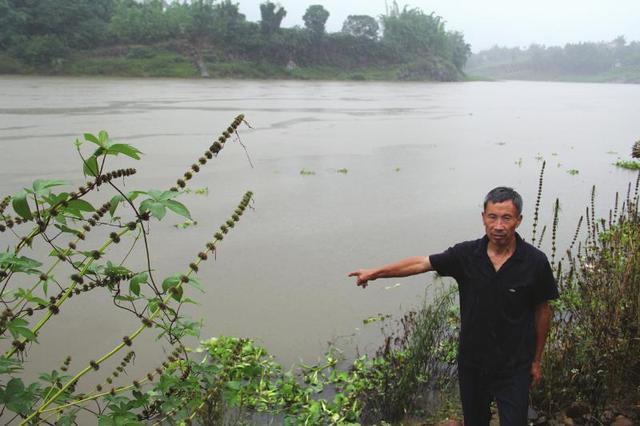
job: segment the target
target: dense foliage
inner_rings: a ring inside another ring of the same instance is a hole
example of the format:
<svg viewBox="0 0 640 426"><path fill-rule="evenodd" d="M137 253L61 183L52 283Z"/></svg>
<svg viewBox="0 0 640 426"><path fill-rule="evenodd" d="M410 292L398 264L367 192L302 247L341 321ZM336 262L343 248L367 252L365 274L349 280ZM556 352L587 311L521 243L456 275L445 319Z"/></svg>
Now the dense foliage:
<svg viewBox="0 0 640 426"><path fill-rule="evenodd" d="M468 72L486 77L524 79L587 79L591 77L606 80L614 80L636 82L640 82L640 42L636 41L629 43L621 36L610 42L592 42L572 44L567 44L563 47L548 47L537 45L532 45L525 49L501 47L497 46L480 52L471 56L467 64Z"/></svg>
<svg viewBox="0 0 640 426"><path fill-rule="evenodd" d="M202 69L206 65L247 61L257 64L269 64L283 69L292 63L299 67L326 66L347 69L362 67L398 67L415 64L411 73L399 73L398 78L455 80L460 77L470 50L461 33L446 31L443 19L433 13L427 14L418 9L399 8L395 2L389 14L381 17L383 31L380 37L380 25L375 18L364 15L352 15L347 18L340 33L327 33L325 28L330 12L320 5L310 5L303 16L304 28L280 28L287 11L268 0L260 5L261 19L259 23L249 22L239 11L238 4L228 0L195 0L190 2L153 0L138 1L132 0L43 0L26 2L17 0L0 0L0 46L3 52L0 64L0 72L10 72L17 67L14 59L39 72L69 72L64 63L78 56L92 56L101 50L107 54L126 54L131 45L143 45L164 48L188 58Z"/></svg>

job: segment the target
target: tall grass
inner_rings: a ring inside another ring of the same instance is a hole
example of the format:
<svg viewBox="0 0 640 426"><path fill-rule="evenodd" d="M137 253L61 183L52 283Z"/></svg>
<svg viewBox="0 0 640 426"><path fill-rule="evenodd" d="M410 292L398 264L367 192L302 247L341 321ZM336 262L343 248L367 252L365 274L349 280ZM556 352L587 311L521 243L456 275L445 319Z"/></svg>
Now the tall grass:
<svg viewBox="0 0 640 426"><path fill-rule="evenodd" d="M640 218L638 214L638 180L634 192L630 186L622 206L618 205L618 195L608 218L597 219L594 214L595 194L586 215L586 234L575 250L568 250L564 261L556 267L561 296L555 304L555 319L543 360L544 373L540 386L533 390L533 403L548 412L558 411L577 401L587 404L595 416L614 405L624 405L637 401L640 396Z"/></svg>

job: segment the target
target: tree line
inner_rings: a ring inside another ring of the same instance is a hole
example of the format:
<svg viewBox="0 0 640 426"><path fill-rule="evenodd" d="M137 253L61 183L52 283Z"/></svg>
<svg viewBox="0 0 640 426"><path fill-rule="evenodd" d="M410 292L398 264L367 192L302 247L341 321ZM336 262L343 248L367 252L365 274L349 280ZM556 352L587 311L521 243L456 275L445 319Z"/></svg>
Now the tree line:
<svg viewBox="0 0 640 426"><path fill-rule="evenodd" d="M634 69L640 75L640 42L636 41L628 42L623 35L609 42L586 42L571 44L567 44L563 47L555 46L548 47L541 45L534 44L525 49L494 46L493 48L472 55L467 64L467 68L470 72L491 74L495 73L502 74L527 72L531 75L565 75L586 76Z"/></svg>
<svg viewBox="0 0 640 426"><path fill-rule="evenodd" d="M304 66L330 66L347 68L381 66L393 64L412 64L406 70L407 74L425 72L440 74L445 80L460 75L470 53L470 48L461 32L447 31L443 18L432 13L428 14L417 8L400 8L395 1L389 11L377 19L366 15L349 15L340 32L328 33L325 25L331 13L321 5L309 5L303 17L304 27L283 28L281 24L288 11L268 0L260 5L261 21L251 23L239 10L239 4L229 0L200 0L184 1L142 0L0 0L0 48L4 54L36 66L45 66L65 58L77 51L126 45L156 45L161 44L196 55L204 55L211 61L245 60Z"/></svg>

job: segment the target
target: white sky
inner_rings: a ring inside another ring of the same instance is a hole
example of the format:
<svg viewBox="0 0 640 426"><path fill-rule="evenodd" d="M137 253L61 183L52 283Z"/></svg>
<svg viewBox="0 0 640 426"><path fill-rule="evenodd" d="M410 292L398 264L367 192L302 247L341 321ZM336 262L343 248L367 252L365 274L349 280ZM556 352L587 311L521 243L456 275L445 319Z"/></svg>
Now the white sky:
<svg viewBox="0 0 640 426"><path fill-rule="evenodd" d="M496 45L525 47L533 43L543 44L549 46L584 41L609 41L620 35L624 35L628 41L640 41L640 0L434 0L402 0L397 2L402 8L406 3L411 7L418 7L427 13L434 12L444 18L447 23L447 29L462 31L475 52ZM310 4L321 4L331 13L326 28L332 32L340 30L346 17L351 14L364 14L377 17L385 12L385 0L281 0L273 2L283 5L288 12L282 26L303 25L302 16ZM264 0L236 0L249 21L260 21L259 5Z"/></svg>

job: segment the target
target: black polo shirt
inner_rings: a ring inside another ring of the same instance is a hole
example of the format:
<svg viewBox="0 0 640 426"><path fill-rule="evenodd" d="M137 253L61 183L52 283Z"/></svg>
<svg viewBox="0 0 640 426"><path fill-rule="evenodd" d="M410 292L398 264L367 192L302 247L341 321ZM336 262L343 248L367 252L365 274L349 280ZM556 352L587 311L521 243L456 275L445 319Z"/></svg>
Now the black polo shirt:
<svg viewBox="0 0 640 426"><path fill-rule="evenodd" d="M525 241L516 233L517 244L515 252L496 273L487 253L488 236L458 244L441 253L430 256L431 265L440 275L453 277L458 283L461 319L459 362L465 366L478 367L489 372L499 373L530 366L534 356L536 340L534 324L534 309L538 304L558 297L558 289L549 263L544 253Z"/></svg>

